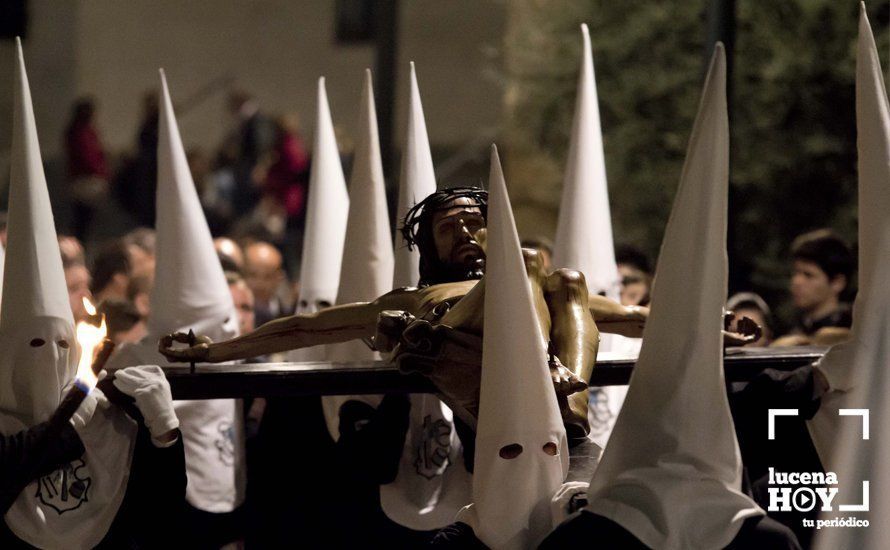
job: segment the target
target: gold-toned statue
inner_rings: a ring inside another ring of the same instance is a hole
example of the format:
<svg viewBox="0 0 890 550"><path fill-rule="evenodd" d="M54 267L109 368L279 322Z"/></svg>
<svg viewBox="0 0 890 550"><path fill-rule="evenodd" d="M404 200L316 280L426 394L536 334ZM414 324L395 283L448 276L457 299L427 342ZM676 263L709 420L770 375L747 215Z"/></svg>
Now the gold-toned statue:
<svg viewBox="0 0 890 550"><path fill-rule="evenodd" d="M346 304L271 321L250 333L224 342L212 343L204 339L188 348L174 349L174 342L188 343L188 335L179 333L162 338L159 350L171 361L223 362L318 345L362 339L382 352L387 352L403 372L420 372L434 382L443 401L471 426L475 426L478 409L485 286L484 268L487 192L474 188L455 188L437 192L415 206L406 217L402 231L411 245L419 247L421 287L396 289L371 302ZM648 312L647 308L623 306L599 295L589 295L582 273L564 268L546 274L536 251L525 249L524 254L543 334L549 335L552 377L570 440L580 441L589 433L587 383L595 364L600 331L640 338Z"/></svg>

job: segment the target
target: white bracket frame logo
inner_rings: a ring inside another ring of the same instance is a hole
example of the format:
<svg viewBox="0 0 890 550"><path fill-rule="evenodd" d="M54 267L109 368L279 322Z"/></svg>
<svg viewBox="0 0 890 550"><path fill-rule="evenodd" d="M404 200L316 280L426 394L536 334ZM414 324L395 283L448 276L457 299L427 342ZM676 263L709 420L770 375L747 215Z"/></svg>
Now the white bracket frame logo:
<svg viewBox="0 0 890 550"><path fill-rule="evenodd" d="M838 416L858 416L861 418L862 431L862 440L870 440L870 421L869 409L838 409ZM799 409L768 409L768 440L775 440L775 427L776 417L783 416L793 416L795 417L799 415ZM862 504L851 505L845 504L839 505L839 511L844 512L852 512L869 511L869 481L865 479L862 483Z"/></svg>

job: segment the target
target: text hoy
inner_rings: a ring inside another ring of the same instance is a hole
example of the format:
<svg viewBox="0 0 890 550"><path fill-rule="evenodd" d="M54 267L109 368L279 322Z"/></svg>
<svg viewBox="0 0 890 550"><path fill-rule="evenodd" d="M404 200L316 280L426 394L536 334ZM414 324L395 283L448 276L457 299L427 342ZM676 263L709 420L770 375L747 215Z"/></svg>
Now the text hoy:
<svg viewBox="0 0 890 550"><path fill-rule="evenodd" d="M769 468L769 485L815 485L815 487L768 487L769 501L768 511L794 511L807 512L812 510L819 504L821 511L834 511L833 502L838 493L838 487L830 487L825 485L838 485L837 476L834 472L821 473L775 472L773 468ZM869 481L865 480L862 484L862 502L857 504L838 504L838 510L842 512L856 512L869 511Z"/></svg>

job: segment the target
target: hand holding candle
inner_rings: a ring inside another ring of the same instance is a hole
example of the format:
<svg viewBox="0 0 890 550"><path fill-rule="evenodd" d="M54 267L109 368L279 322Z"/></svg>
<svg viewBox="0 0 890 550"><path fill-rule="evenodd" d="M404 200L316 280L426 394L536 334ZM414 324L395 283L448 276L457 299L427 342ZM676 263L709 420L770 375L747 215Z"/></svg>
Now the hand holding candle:
<svg viewBox="0 0 890 550"><path fill-rule="evenodd" d="M101 389L96 387L85 396L71 417L70 420L71 425L78 431L85 429L92 419L95 412L99 409L106 409L109 405L109 401Z"/></svg>

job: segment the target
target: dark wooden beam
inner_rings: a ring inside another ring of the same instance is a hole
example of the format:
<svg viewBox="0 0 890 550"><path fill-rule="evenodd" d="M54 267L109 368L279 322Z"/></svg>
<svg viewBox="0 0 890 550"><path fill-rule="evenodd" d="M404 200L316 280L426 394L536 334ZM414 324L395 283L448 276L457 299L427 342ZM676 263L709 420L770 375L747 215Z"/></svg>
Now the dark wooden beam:
<svg viewBox="0 0 890 550"><path fill-rule="evenodd" d="M436 390L430 381L417 374L405 375L383 362L371 363L340 363L317 362L313 363L283 363L220 365L198 365L194 373L190 373L188 366L177 365L164 367L176 399L197 399L331 395L351 395L393 393L431 393ZM752 349L730 349L724 360L726 379L731 382L748 380L765 368L789 370L817 361L824 352L823 348ZM595 386L623 385L628 383L634 364L633 359L599 361L589 382Z"/></svg>

